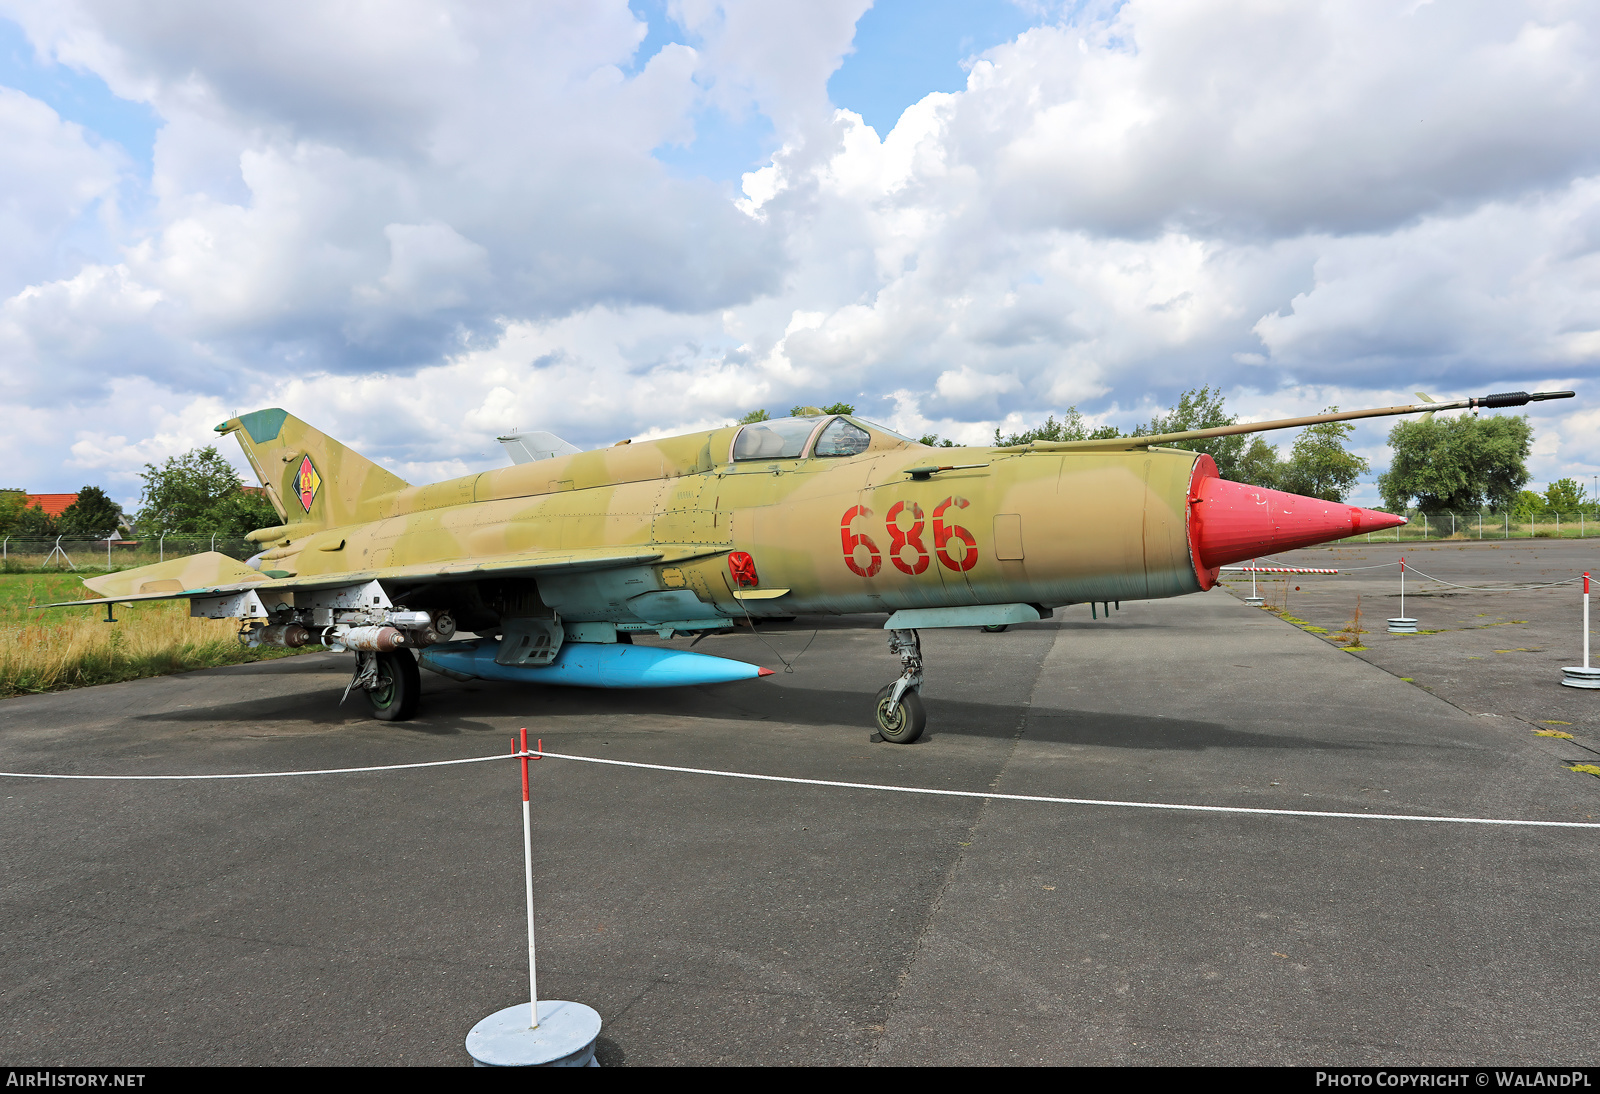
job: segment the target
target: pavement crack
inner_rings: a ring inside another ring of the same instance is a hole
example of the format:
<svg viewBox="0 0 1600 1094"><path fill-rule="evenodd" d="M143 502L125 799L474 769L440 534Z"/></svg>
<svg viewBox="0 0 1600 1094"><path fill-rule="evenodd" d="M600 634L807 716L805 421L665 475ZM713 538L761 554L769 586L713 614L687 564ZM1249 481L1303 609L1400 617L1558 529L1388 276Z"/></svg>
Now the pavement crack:
<svg viewBox="0 0 1600 1094"><path fill-rule="evenodd" d="M963 834L967 838L957 841L958 850L951 858L928 905L913 946L897 979L895 987L885 1001L882 1032L875 1037L867 1054L867 1065L875 1064L887 1041L891 1024L905 986L927 946L946 897L960 872L976 832L988 817L992 804L991 799L984 798ZM987 788L996 792L1015 756L1026 729L1039 682L1060 634L1057 630L1049 646L1038 660L1007 749Z"/></svg>

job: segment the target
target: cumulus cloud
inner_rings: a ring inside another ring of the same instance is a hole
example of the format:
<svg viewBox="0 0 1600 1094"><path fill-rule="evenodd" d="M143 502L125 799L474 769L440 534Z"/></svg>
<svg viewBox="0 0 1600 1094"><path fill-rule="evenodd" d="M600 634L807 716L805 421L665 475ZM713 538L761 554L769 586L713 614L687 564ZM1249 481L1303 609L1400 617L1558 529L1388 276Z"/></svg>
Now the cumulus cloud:
<svg viewBox="0 0 1600 1094"><path fill-rule="evenodd" d="M85 257L82 235L97 236L105 221L115 221L115 191L125 164L120 151L88 135L80 126L62 120L51 107L19 91L0 86L0 145L13 168L5 172L0 184L0 290L6 297L26 287L32 278L71 272ZM85 218L101 223L82 224Z"/></svg>
<svg viewBox="0 0 1600 1094"><path fill-rule="evenodd" d="M91 469L126 477L149 457L208 439L182 432L219 410L281 404L419 481L500 462L491 435L516 425L551 429L582 445L716 424L753 407L845 399L895 427L976 442L1078 404L1096 421L1131 426L1190 386L1216 384L1251 418L1406 399L1418 385L1445 394L1561 382L1591 397L1600 344L1600 12L1576 0L1434 4L1381 0L1148 2L1040 10L1039 26L971 60L964 90L925 96L883 134L827 101L827 79L845 58L866 0L775 5L747 0L672 0L678 42L641 54L647 28L622 0L364 5L0 0L46 58L100 77L119 95L151 104L162 120L142 218L104 217L126 172L114 149L18 92L0 89L0 134L8 137L0 216L22 227L0 270L0 392L35 411L35 429L0 438L0 455L39 483ZM653 153L695 140L709 113L770 118L777 148L738 184L675 175ZM1591 411L1543 409L1536 478L1594 468ZM85 217L98 217L99 250L71 250ZM1369 425L1357 440L1381 467L1382 429Z"/></svg>

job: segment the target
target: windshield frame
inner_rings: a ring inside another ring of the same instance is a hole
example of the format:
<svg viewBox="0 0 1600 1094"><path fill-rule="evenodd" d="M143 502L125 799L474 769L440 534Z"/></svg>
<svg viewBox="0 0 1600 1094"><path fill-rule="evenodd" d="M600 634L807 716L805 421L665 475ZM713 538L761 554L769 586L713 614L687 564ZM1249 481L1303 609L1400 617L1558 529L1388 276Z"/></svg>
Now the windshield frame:
<svg viewBox="0 0 1600 1094"><path fill-rule="evenodd" d="M736 431L729 444L729 464L747 464L778 460L799 460L808 458L819 432L823 428L839 415L826 415L811 419L791 415L781 418L745 423ZM813 420L813 427L806 437L796 455L749 456L743 457L736 456L739 440L750 428L766 426L770 427L771 423L781 421L804 421Z"/></svg>
<svg viewBox="0 0 1600 1094"><path fill-rule="evenodd" d="M860 455L870 450L876 433L848 415L833 415L827 421L809 440L808 457L820 459L842 459ZM859 453L819 455L816 450L824 433L838 421L843 421L848 425L862 432L867 438L867 445Z"/></svg>

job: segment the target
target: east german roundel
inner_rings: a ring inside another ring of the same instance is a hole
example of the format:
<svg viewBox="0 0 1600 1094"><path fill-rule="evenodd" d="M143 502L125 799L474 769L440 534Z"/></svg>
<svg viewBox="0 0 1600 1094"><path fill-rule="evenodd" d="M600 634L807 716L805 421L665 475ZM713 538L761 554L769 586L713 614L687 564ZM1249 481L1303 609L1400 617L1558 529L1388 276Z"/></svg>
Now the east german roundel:
<svg viewBox="0 0 1600 1094"><path fill-rule="evenodd" d="M304 510L309 514L313 502L322 483L321 479L310 458L307 454L302 460L293 484L294 489Z"/></svg>

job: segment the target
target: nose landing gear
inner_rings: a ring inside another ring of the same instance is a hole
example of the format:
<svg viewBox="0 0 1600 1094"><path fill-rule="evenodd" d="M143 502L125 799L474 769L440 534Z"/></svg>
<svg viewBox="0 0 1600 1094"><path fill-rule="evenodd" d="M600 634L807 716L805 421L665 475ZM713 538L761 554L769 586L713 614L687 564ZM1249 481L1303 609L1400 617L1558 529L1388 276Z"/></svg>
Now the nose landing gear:
<svg viewBox="0 0 1600 1094"><path fill-rule="evenodd" d="M896 681L878 692L875 701L876 736L891 743L910 744L920 737L926 725L926 714L918 691L923 681L920 639L917 630L895 630L890 632L890 650L902 659L902 674Z"/></svg>

